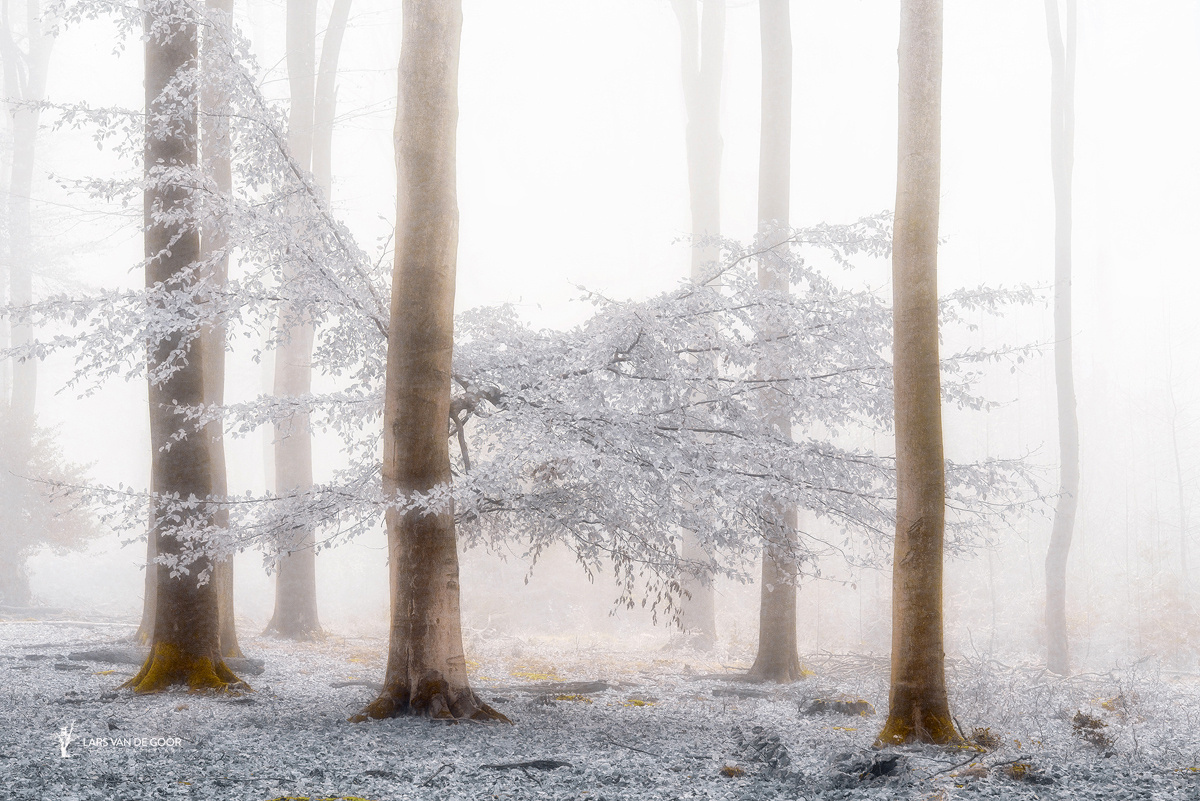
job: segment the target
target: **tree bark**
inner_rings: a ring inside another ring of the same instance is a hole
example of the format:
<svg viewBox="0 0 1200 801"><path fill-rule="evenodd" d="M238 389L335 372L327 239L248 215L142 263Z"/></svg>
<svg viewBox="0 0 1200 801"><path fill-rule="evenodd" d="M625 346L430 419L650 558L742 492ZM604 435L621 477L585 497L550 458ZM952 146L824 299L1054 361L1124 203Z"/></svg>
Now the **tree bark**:
<svg viewBox="0 0 1200 801"><path fill-rule="evenodd" d="M231 145L228 124L228 97L206 83L201 94L201 156L206 175L211 178L218 193L226 198L232 193ZM223 657L243 657L236 635L234 596L234 569L232 555L216 560L213 575L218 597L220 649ZM228 235L222 220L206 213L201 230L201 260L205 267L201 276L215 291L226 285L229 265ZM204 382L205 405L224 405L226 332L224 324L205 327L201 335L205 369ZM222 421L209 423L204 432L211 454L213 495L220 498L229 496ZM228 24L232 23L233 0L206 0L205 7L208 14ZM209 66L219 57L212 37L205 37L202 46L202 63ZM223 506L214 511L214 524L221 529L228 529L229 509Z"/></svg>
<svg viewBox="0 0 1200 801"><path fill-rule="evenodd" d="M1079 433L1073 372L1072 321L1072 183L1074 148L1074 91L1076 24L1076 0L1065 0L1065 27L1060 21L1059 0L1046 0L1047 27L1052 67L1051 118L1051 154L1055 207L1055 292L1054 296L1055 364L1060 460L1060 485L1045 566L1046 592L1047 668L1054 673L1065 675L1070 671L1069 643L1066 620L1066 568L1075 522L1080 480Z"/></svg>
<svg viewBox="0 0 1200 801"><path fill-rule="evenodd" d="M792 56L789 0L760 0L760 36L762 55L761 113L758 214L760 236L766 245L776 246L785 238L790 219ZM749 677L782 683L795 681L805 676L798 655L796 616L798 567L794 557L799 520L796 509L771 500L762 512L764 545L760 596L759 647ZM790 280L785 266L774 252L766 252L759 261L758 278L760 289L786 294L790 291ZM764 394L764 414L780 437L792 442L791 412L771 393ZM772 339L784 332L763 331L763 339Z"/></svg>
<svg viewBox="0 0 1200 801"><path fill-rule="evenodd" d="M396 132L397 200L397 239L393 276L385 392L383 485L386 495L400 501L451 481L447 423L449 416L458 225L456 169L457 88L462 17L461 0L404 0ZM451 508L425 514L390 508L387 513L391 599L390 649L382 692L357 719L412 715L452 719L507 720L475 695L468 682L462 640L456 531Z"/></svg>
<svg viewBox="0 0 1200 801"><path fill-rule="evenodd" d="M316 83L316 0L288 0L286 37L290 100L288 145L292 156L303 170L311 169L313 159L314 113ZM265 633L298 640L310 640L323 636L317 615L314 536L310 526L297 526L278 559L274 613ZM312 355L315 333L312 323L300 306L285 301L280 312L279 329L284 338L276 350L274 388L276 396L303 396L311 392ZM278 495L307 492L313 487L311 430L308 413L296 412L288 419L274 424L275 488ZM295 278L285 269L284 282Z"/></svg>
<svg viewBox="0 0 1200 801"><path fill-rule="evenodd" d="M687 122L686 139L692 233L690 278L697 283L707 283L721 251L711 240L720 235L720 182L722 146L720 131L720 111L726 12L726 0L702 0L703 13L698 15L696 0L672 0L681 33L681 69ZM710 647L716 642L715 597L710 570L703 570L700 574L684 571L679 579L682 589L680 626L695 638L695 645L702 649ZM711 563L711 557L701 546L692 532L685 530L682 534L681 556L687 562L705 565Z"/></svg>
<svg viewBox="0 0 1200 801"><path fill-rule="evenodd" d="M937 262L940 178L940 123L942 52L942 0L902 0L899 54L899 122L897 192L893 242L894 388L897 488L895 551L893 570L893 622L889 714L876 745L900 744L911 741L942 743L959 742L950 714L944 674L944 643L942 609L945 496L938 329Z"/></svg>
<svg viewBox="0 0 1200 801"><path fill-rule="evenodd" d="M145 85L147 117L145 159L147 186L144 197L146 286L183 287L200 254L200 238L189 191L180 185L164 185L156 170L161 167L196 168L198 156L196 98L169 90L174 76L194 67L197 59L197 27L180 0L158 0L145 6ZM158 583L151 653L139 673L123 685L140 693L159 692L175 684L185 684L194 690L226 690L245 686L225 665L220 653L217 592L213 581L200 582L200 576L212 567L209 559L201 557L188 566L188 572L173 577L167 565L155 565ZM150 439L152 452L151 483L159 497L206 498L212 494L211 454L206 437L193 432L185 438L173 439L181 427L174 405L194 406L204 402L204 348L191 346L187 361L166 379L156 383L152 372L149 384ZM212 522L205 503L191 509L156 510L151 534L158 554L182 555L186 546L176 532L189 525L204 528ZM176 331L161 339L148 342L150 370L163 362L172 352L184 346L184 333ZM170 124L155 124L165 118Z"/></svg>

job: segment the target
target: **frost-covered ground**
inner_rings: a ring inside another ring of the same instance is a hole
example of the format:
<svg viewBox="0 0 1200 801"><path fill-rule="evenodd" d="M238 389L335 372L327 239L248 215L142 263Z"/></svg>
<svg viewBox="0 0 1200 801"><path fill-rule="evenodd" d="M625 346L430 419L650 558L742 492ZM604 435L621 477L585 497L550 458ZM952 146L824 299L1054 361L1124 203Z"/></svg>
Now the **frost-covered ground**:
<svg viewBox="0 0 1200 801"><path fill-rule="evenodd" d="M952 702L962 729L987 728L996 741L990 752L916 747L875 753L870 747L886 708L886 661L875 658L822 655L805 661L816 675L791 687L752 685L711 676L744 666L745 653L706 656L687 651L630 653L612 646L482 635L469 638L473 686L513 719L514 725L450 724L404 719L353 724L345 720L373 696L369 686L335 683L380 681L385 643L377 639L338 639L299 645L245 636L242 648L265 663L262 674L248 677L255 692L236 698L171 693L141 698L114 688L136 669L132 665L70 659L72 652L131 648L124 640L132 626L0 620L0 799L269 799L292 796L392 799L628 799L1005 798L1200 799L1200 679L1139 668L1059 680L1038 670L982 661L951 663ZM803 714L815 699L864 698L880 711L874 715ZM610 688L552 687L543 682L606 682ZM58 735L65 726L75 738L61 755ZM500 765L540 761L524 768Z"/></svg>

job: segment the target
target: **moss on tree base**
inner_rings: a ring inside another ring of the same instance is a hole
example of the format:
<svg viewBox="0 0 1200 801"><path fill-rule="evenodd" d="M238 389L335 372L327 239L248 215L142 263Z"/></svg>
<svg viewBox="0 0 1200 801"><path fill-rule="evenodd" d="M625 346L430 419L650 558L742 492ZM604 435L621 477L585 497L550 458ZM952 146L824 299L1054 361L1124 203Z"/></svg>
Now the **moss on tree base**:
<svg viewBox="0 0 1200 801"><path fill-rule="evenodd" d="M249 685L235 675L219 657L214 661L212 657L188 654L176 645L168 643L159 643L153 647L149 656L137 674L120 686L141 694L162 692L173 686L185 685L193 692L243 692L252 690Z"/></svg>
<svg viewBox="0 0 1200 801"><path fill-rule="evenodd" d="M967 745L956 730L952 720L948 714L923 714L919 708L910 716L902 716L891 712L884 726L873 746L877 748L915 743L963 746Z"/></svg>

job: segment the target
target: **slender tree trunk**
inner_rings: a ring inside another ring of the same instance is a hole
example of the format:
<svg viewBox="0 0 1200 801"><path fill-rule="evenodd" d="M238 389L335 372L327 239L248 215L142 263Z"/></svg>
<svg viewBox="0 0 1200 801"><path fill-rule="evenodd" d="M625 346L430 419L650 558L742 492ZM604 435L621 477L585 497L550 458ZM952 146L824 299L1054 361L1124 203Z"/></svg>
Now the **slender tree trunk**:
<svg viewBox="0 0 1200 801"><path fill-rule="evenodd" d="M196 168L198 156L196 97L169 90L175 76L195 66L197 59L197 27L180 0L160 0L146 4L145 83L147 117L145 156L147 187L144 198L146 271L146 286L183 287L200 253L200 240L189 194L183 186L163 186L158 166ZM198 577L212 567L207 557L191 563L188 573L173 577L168 567L156 564L157 586L154 629L150 655L138 674L123 685L140 693L157 692L177 683L196 689L224 690L246 686L227 668L220 654L217 590L212 580L201 583ZM210 449L206 437L195 432L183 439L174 439L182 423L174 411L175 405L194 406L204 402L204 348L192 347L186 363L162 382L149 381L150 434L152 454L151 485L161 497L206 498L213 493ZM151 534L158 554L181 555L185 543L175 533L184 525L207 526L212 520L203 503L197 509L177 511L170 520L161 508L155 516ZM182 332L148 342L151 371L184 343ZM156 119L170 119L170 125L156 125ZM181 217L185 222L163 222L173 216Z"/></svg>
<svg viewBox="0 0 1200 801"><path fill-rule="evenodd" d="M312 167L316 78L316 0L287 0L287 62L290 88L289 149L293 158L306 170ZM322 637L316 606L315 556L313 530L307 526L299 526L292 530L291 539L278 561L274 614L266 629L268 633L292 639L307 640ZM275 395L280 396L303 396L311 392L312 354L315 333L312 323L302 307L286 302L280 312L279 329L285 338L275 352ZM275 423L275 482L277 494L304 493L313 488L310 420L307 413L296 412L289 419ZM285 274L285 282L294 277Z"/></svg>
<svg viewBox="0 0 1200 801"><path fill-rule="evenodd" d="M1072 183L1074 148L1074 91L1076 20L1076 0L1065 0L1065 27L1060 21L1059 0L1046 0L1047 29L1052 63L1051 127L1051 153L1055 206L1055 297L1054 301L1055 359L1060 460L1060 486L1046 561L1046 602L1047 666L1050 671L1062 675L1069 673L1070 665L1066 612L1066 568L1075 522L1080 481L1079 432L1073 371L1072 322Z"/></svg>
<svg viewBox="0 0 1200 801"><path fill-rule="evenodd" d="M897 189L893 247L894 385L897 489L895 552L893 568L893 619L889 715L876 744L889 745L911 742L951 743L959 740L950 715L945 679L942 606L945 493L938 330L937 262L939 216L942 46L942 0L902 0L899 57L899 135Z"/></svg>
<svg viewBox="0 0 1200 801"><path fill-rule="evenodd" d="M789 0L760 0L760 30L762 70L758 216L760 235L766 244L777 245L786 237L790 218L792 55ZM763 510L764 536L758 651L749 676L782 683L798 680L804 676L798 655L796 616L798 567L794 557L799 520L796 509L773 501ZM758 278L760 289L786 294L791 290L787 266L773 253L764 253L759 265ZM773 428L787 441L792 441L791 412L772 395L764 397L764 411ZM764 331L764 338L774 338L783 332Z"/></svg>
<svg viewBox="0 0 1200 801"><path fill-rule="evenodd" d="M20 51L5 13L1 49L8 97L24 102L11 110L13 152L8 185L7 215L9 246L8 284L9 304L26 307L33 302L32 281L34 259L31 203L40 113L36 103L43 101L54 38L43 33L39 0L28 0L25 6L25 24L29 51ZM24 562L36 533L27 530L22 511L32 502L27 481L18 477L28 475L34 437L38 360L31 358L11 363L11 388L7 400L5 435L5 506L0 537L4 538L3 556L9 563L1 572L5 578L0 589L4 603L26 607L32 600ZM30 322L19 320L9 326L12 347L30 346L35 336Z"/></svg>
<svg viewBox="0 0 1200 801"><path fill-rule="evenodd" d="M323 192L327 202L332 200L332 140L336 110L336 80L341 46L348 19L352 0L334 0L329 23L323 38L315 91L312 169L315 183Z"/></svg>
<svg viewBox="0 0 1200 801"><path fill-rule="evenodd" d="M449 416L458 225L456 166L457 90L462 13L460 0L404 0L396 134L397 196L397 232L388 345L385 399L383 483L385 494L398 500L451 482L447 428ZM454 519L450 508L431 514L391 510L387 512L391 598L390 644L383 691L359 718L410 715L458 719L506 719L478 698L469 686L462 643L458 560Z"/></svg>
<svg viewBox="0 0 1200 801"><path fill-rule="evenodd" d="M201 157L206 174L213 180L216 191L227 198L232 192L232 177L228 115L228 98L207 83L201 93ZM243 657L237 638L235 618L233 556L228 556L215 561L213 579L218 595L220 648L223 657ZM204 384L205 405L224 405L226 332L224 324L205 328L201 336L205 367ZM222 287L227 283L229 261L227 232L222 221L205 214L201 232L201 259L206 265L203 277L213 288ZM223 498L229 495L222 422L214 420L204 431L210 446L213 492L215 496ZM207 13L228 25L232 22L233 0L206 0L205 6ZM213 37L205 37L202 46L202 63L210 66L218 57ZM213 514L215 526L225 530L229 524L228 507L221 507Z"/></svg>
<svg viewBox="0 0 1200 801"><path fill-rule="evenodd" d="M720 182L722 143L720 132L720 110L726 11L726 0L702 0L703 14L697 13L697 0L672 0L681 33L681 67L687 122L686 137L690 203L692 223L691 279L698 283L706 283L721 250L709 240L720 235ZM687 571L681 575L682 599L680 626L696 637L696 645L701 648L711 647L716 640L715 597L710 570L704 569L699 574ZM684 530L681 555L686 562L704 565L711 564L711 557L702 547L692 532Z"/></svg>

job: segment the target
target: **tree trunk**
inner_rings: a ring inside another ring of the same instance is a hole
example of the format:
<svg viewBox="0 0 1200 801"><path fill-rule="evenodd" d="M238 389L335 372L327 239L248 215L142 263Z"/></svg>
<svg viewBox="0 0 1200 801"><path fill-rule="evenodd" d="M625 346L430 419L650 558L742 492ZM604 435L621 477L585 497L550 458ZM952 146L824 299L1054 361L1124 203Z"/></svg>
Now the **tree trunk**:
<svg viewBox="0 0 1200 801"><path fill-rule="evenodd" d="M323 38L315 91L312 169L315 183L323 192L327 203L332 201L332 139L336 109L336 81L341 45L347 23L352 0L334 0L329 23Z"/></svg>
<svg viewBox="0 0 1200 801"><path fill-rule="evenodd" d="M316 81L316 0L287 0L287 62L290 90L288 150L303 170L312 167ZM296 527L278 560L274 613L265 633L298 640L311 640L322 636L316 605L315 555L313 531L307 526ZM274 388L276 396L301 396L311 392L312 352L315 334L312 323L300 306L285 302L280 312L279 329L284 338L276 350ZM311 430L308 413L296 412L288 419L274 424L275 488L278 495L307 492L313 487ZM285 282L293 278L285 268Z"/></svg>
<svg viewBox="0 0 1200 801"><path fill-rule="evenodd" d="M206 84L202 92L201 156L206 174L214 181L216 191L227 198L232 192L232 178L227 97ZM220 649L223 657L243 657L237 640L234 602L234 569L232 555L216 560L213 577L218 597ZM205 328L201 335L205 369L204 382L205 405L224 405L226 332L224 324ZM201 260L206 266L202 277L215 289L226 285L228 274L228 234L221 221L206 214L201 231ZM210 446L213 494L221 499L229 496L222 422L214 421L207 426L204 433ZM206 0L205 7L209 14L232 24L233 0ZM210 64L219 57L210 37L204 37L202 63ZM214 524L222 530L229 526L229 508L222 506L213 513Z"/></svg>
<svg viewBox="0 0 1200 801"><path fill-rule="evenodd" d="M134 635L134 641L143 645L149 645L153 639L154 624L156 611L156 600L158 581L156 562L157 553L155 547L155 538L152 533L147 538L147 551L144 584L143 611L139 626ZM148 530L152 532L154 527L154 514L151 510ZM155 489L151 486L152 494Z"/></svg>
<svg viewBox="0 0 1200 801"><path fill-rule="evenodd" d="M397 232L389 332L385 397L383 484L386 495L400 500L451 482L447 428L449 415L458 224L456 168L457 87L462 16L461 0L404 0L396 134L397 198ZM454 519L450 508L427 514L387 510L391 599L390 645L383 690L358 719L413 715L437 718L507 720L480 699L469 687L461 634L459 572Z"/></svg>
<svg viewBox="0 0 1200 801"><path fill-rule="evenodd" d="M777 245L785 237L790 216L792 59L789 0L760 0L760 27L762 70L758 218L760 235L765 244ZM796 681L804 676L798 655L796 623L796 603L798 571L794 556L798 526L797 510L772 501L762 512L764 540L758 649L749 676L781 683ZM760 289L785 294L790 291L790 278L774 253L764 253L759 263L758 278ZM792 441L791 412L769 392L764 394L764 413L780 437ZM784 332L763 331L763 339L771 339Z"/></svg>
<svg viewBox="0 0 1200 801"><path fill-rule="evenodd" d="M692 226L691 279L697 283L707 283L721 251L711 240L720 235L720 182L722 146L720 131L720 111L726 12L726 0L704 0L702 16L697 14L696 0L672 0L681 33L681 69L687 122L686 139L690 205ZM701 576L684 570L680 581L682 589L680 626L696 638L695 645L705 649L716 642L715 597L710 570L704 570ZM681 556L685 561L705 565L711 563L711 557L701 546L691 532L684 530Z"/></svg>
<svg viewBox="0 0 1200 801"><path fill-rule="evenodd" d="M1046 600L1047 668L1054 673L1065 675L1070 671L1069 647L1066 619L1066 566L1074 530L1080 480L1079 433L1073 372L1072 323L1072 183L1074 148L1074 92L1076 17L1076 0L1065 0L1065 27L1060 23L1059 0L1046 0L1047 29L1051 55L1052 75L1051 113L1051 153L1055 208L1055 294L1054 298L1055 364L1060 460L1060 486L1046 561Z"/></svg>
<svg viewBox="0 0 1200 801"><path fill-rule="evenodd" d="M197 27L179 0L160 0L146 6L145 79L147 118L145 161L147 188L144 194L146 271L146 286L183 287L200 254L200 240L188 189L177 185L163 185L158 166L195 168L198 159L196 98L166 90L176 74L193 67L197 59ZM211 568L210 560L201 557L190 565L188 573L172 577L169 567L156 564L157 586L154 629L150 655L138 674L123 685L140 693L157 692L177 683L193 689L225 690L245 686L226 666L220 654L217 592L213 581L200 582L200 575ZM181 424L174 405L194 406L204 402L204 348L192 347L185 364L161 382L149 381L150 438L152 455L151 484L160 497L205 498L213 493L210 449L206 437L194 432L185 438L174 440ZM181 555L185 544L175 532L186 526L206 527L212 521L203 503L196 508L176 510L169 520L165 509L157 509L151 534L158 554ZM184 343L182 332L148 343L151 371ZM155 125L155 117L172 119L170 126ZM185 222L162 222L174 216Z"/></svg>
<svg viewBox="0 0 1200 801"><path fill-rule="evenodd" d="M911 742L951 743L959 740L950 715L944 672L944 644L942 611L945 493L938 330L937 264L940 176L940 123L942 52L942 0L902 0L899 57L899 132L897 194L893 241L894 389L897 487L895 551L893 570L893 624L889 715L876 744L889 745Z"/></svg>
<svg viewBox="0 0 1200 801"><path fill-rule="evenodd" d="M49 64L54 38L43 33L39 0L27 0L25 11L28 53L20 51L11 28L5 19L1 49L7 95L23 104L11 108L12 144L13 149L7 199L9 255L8 276L8 302L14 306L28 306L33 302L32 281L34 259L31 201L40 110L37 104L44 100ZM37 533L28 530L23 511L32 502L27 481L21 477L28 476L34 438L38 361L32 357L11 363L11 392L0 399L6 405L4 485L6 490L1 534L5 559L3 597L6 604L25 606L32 601L24 562ZM33 327L27 320L11 323L9 333L12 347L26 347L34 341Z"/></svg>

